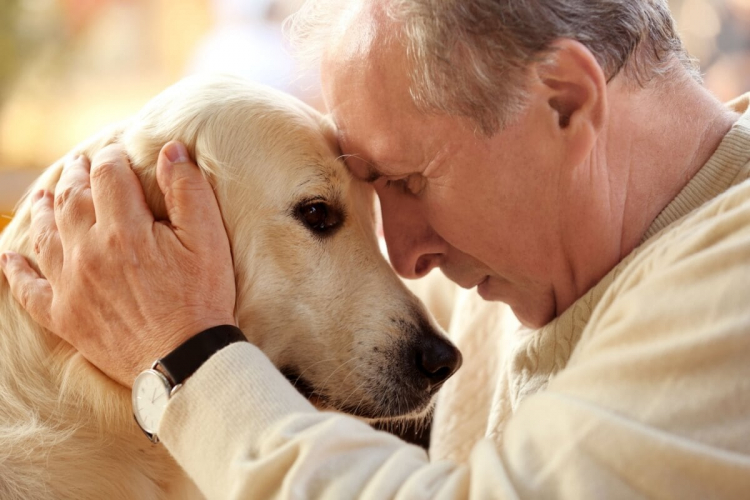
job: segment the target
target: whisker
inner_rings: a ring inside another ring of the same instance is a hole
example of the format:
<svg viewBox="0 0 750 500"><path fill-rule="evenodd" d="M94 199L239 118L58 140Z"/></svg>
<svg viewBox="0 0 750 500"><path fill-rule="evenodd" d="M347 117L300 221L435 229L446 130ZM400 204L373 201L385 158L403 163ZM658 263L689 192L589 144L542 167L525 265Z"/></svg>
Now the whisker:
<svg viewBox="0 0 750 500"><path fill-rule="evenodd" d="M335 373L349 363L353 361L358 361L361 359L357 357L354 357L340 364L337 368L332 371L329 375L320 385L325 386ZM358 365L357 370L359 367Z"/></svg>
<svg viewBox="0 0 750 500"><path fill-rule="evenodd" d="M341 407L345 407L350 398L356 393L364 386L367 381L362 381L359 385L352 390L351 390L349 394L341 403ZM365 395L361 395L359 404L361 404L361 402Z"/></svg>
<svg viewBox="0 0 750 500"><path fill-rule="evenodd" d="M298 375L295 380L295 383L301 379L305 373L307 373L310 369L319 364L327 362L333 361L337 358L333 357L335 358L330 358L322 360L319 360L311 364L301 371Z"/></svg>

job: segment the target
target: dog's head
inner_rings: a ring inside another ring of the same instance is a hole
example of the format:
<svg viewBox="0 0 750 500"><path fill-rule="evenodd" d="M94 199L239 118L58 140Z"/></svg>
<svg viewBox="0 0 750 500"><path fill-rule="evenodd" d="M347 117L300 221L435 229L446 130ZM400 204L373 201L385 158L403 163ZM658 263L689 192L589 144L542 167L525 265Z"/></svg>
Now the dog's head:
<svg viewBox="0 0 750 500"><path fill-rule="evenodd" d="M340 159L333 126L326 118L288 95L235 78L193 77L176 84L155 98L133 119L73 152L91 155L107 143L118 141L125 147L144 186L149 203L157 217L166 218L163 200L155 181L154 165L161 146L172 138L182 141L214 186L233 253L237 287L236 316L243 331L302 392L320 406L337 409L368 418L386 418L422 412L428 407L434 392L461 365L460 353L443 335L417 299L401 283L379 251L374 229L374 197L371 187L352 178Z"/></svg>

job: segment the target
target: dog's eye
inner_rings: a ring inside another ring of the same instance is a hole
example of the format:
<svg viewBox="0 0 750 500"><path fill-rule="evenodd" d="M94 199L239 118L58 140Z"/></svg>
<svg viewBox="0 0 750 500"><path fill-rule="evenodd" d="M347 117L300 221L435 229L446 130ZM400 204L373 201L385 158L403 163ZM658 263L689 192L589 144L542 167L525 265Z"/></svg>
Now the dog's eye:
<svg viewBox="0 0 750 500"><path fill-rule="evenodd" d="M326 233L340 225L341 219L339 212L324 202L315 202L300 206L298 209L298 215L301 221L312 231L319 234Z"/></svg>

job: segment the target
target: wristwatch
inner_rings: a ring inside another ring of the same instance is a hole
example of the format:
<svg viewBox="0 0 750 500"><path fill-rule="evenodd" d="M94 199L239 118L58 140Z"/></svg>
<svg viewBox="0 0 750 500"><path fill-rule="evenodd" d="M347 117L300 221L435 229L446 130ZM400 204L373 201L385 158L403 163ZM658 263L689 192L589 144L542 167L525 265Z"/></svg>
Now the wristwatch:
<svg viewBox="0 0 750 500"><path fill-rule="evenodd" d="M134 416L137 423L152 443L158 443L159 439L156 433L168 401L181 387L185 380L189 377L215 353L233 343L247 340L244 335L237 327L230 325L221 325L201 332L189 339L166 356L154 362L150 369L143 371L134 381L132 391L132 403Z"/></svg>

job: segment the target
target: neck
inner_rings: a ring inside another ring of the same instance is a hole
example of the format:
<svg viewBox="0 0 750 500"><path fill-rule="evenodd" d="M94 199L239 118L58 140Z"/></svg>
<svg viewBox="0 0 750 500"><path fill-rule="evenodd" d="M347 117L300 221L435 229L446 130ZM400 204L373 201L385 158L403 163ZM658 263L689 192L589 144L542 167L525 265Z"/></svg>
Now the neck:
<svg viewBox="0 0 750 500"><path fill-rule="evenodd" d="M581 168L596 187L589 201L591 224L584 224L579 218L577 224L581 228L574 242L568 242L569 267L573 280L573 288L556 290L558 315L599 281L637 246L656 217L679 193L708 160L738 117L686 74L666 86L656 84L646 89L633 89L617 78L608 85L608 120L600 135L587 163Z"/></svg>
<svg viewBox="0 0 750 500"><path fill-rule="evenodd" d="M610 116L612 122L607 135L608 167L614 174L612 181L619 185L622 202L617 213L621 213L620 260L628 255L640 242L653 221L705 164L718 147L721 141L739 116L727 108L698 83L687 77L682 81L672 84L667 89L632 91L618 88L612 89L616 93L624 93L624 99L612 99L617 103L612 106Z"/></svg>

